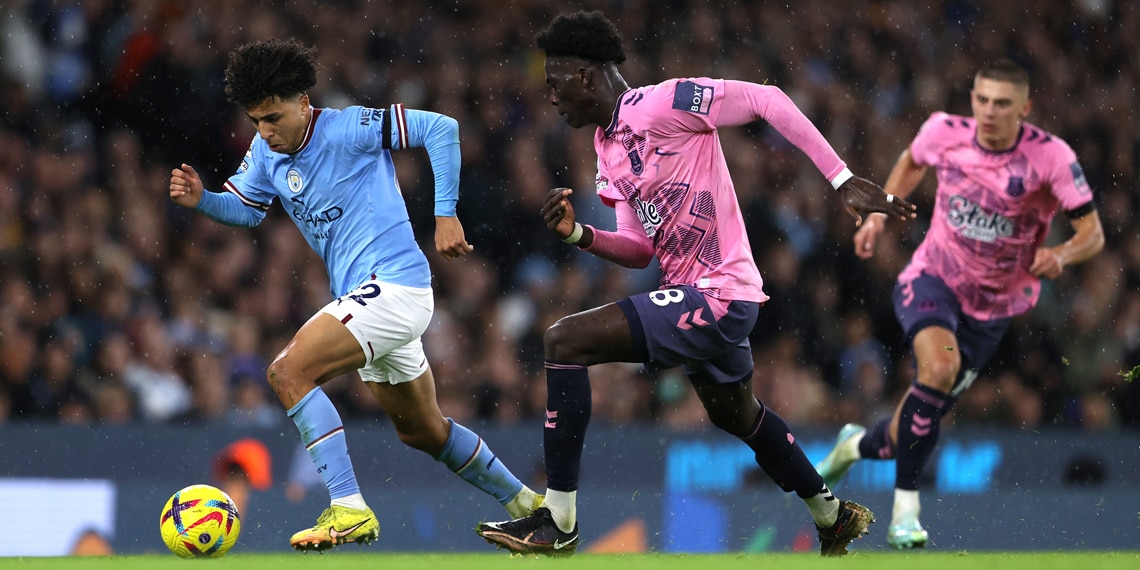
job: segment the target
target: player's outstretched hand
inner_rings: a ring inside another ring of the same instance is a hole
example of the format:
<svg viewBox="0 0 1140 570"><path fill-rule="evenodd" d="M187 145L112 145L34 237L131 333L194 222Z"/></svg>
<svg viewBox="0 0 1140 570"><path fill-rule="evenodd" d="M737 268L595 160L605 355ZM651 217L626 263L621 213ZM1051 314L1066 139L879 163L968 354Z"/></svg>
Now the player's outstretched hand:
<svg viewBox="0 0 1140 570"><path fill-rule="evenodd" d="M574 209L568 198L574 190L566 188L555 188L550 191L540 212L547 228L556 234L562 239L569 237L574 230L575 220Z"/></svg>
<svg viewBox="0 0 1140 570"><path fill-rule="evenodd" d="M853 237L855 253L859 258L865 260L872 257L879 237L885 227L886 215L878 213L872 213L867 216L864 221L857 229Z"/></svg>
<svg viewBox="0 0 1140 570"><path fill-rule="evenodd" d="M462 257L473 251L474 247L466 242L463 227L457 217L451 216L436 216L436 227L435 238L437 251L446 259L450 260Z"/></svg>
<svg viewBox="0 0 1140 570"><path fill-rule="evenodd" d="M169 195L172 201L180 206L191 208L196 207L202 198L203 191L203 184L198 174L190 165L183 163L180 168L172 169L169 191Z"/></svg>
<svg viewBox="0 0 1140 570"><path fill-rule="evenodd" d="M862 226L863 216L876 212L905 221L916 217L916 206L900 198L885 193L877 184L857 176L853 176L841 185L839 190L842 195L847 212L855 218L857 226Z"/></svg>

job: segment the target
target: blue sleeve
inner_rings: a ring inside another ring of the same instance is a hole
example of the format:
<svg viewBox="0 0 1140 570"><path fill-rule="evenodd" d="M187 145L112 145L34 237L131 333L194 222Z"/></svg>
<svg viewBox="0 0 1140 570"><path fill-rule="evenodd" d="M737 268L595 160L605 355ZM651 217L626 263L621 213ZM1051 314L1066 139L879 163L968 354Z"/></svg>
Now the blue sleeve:
<svg viewBox="0 0 1140 570"><path fill-rule="evenodd" d="M261 209L248 206L234 194L230 192L217 193L206 190L195 209L213 220L226 225L238 227L252 227L258 225L265 217L265 212Z"/></svg>
<svg viewBox="0 0 1140 570"><path fill-rule="evenodd" d="M455 217L459 193L459 178L461 162L458 128L458 122L451 117L437 113L417 110L405 110L407 125L408 147L423 147L427 149L435 180L435 216Z"/></svg>

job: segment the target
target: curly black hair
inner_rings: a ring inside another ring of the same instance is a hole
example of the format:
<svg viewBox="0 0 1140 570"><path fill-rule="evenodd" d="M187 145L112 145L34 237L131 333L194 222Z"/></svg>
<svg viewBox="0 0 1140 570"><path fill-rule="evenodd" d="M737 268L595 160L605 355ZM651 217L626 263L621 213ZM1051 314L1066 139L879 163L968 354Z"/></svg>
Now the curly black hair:
<svg viewBox="0 0 1140 570"><path fill-rule="evenodd" d="M549 57L578 57L595 62L621 64L627 59L621 36L615 25L599 11L594 11L582 11L559 15L537 34L535 39L538 46Z"/></svg>
<svg viewBox="0 0 1140 570"><path fill-rule="evenodd" d="M305 93L316 84L317 60L316 50L293 38L286 40L272 38L264 41L256 41L242 45L231 52L224 74L226 96L229 101L247 109L258 105L271 98L289 98Z"/></svg>

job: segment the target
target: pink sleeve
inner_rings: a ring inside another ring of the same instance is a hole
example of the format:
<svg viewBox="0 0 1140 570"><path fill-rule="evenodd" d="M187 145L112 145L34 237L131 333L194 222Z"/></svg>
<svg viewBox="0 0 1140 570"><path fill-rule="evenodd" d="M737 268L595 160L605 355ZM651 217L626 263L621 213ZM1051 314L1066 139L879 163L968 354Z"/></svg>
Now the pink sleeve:
<svg viewBox="0 0 1140 570"><path fill-rule="evenodd" d="M943 141L953 138L946 135L943 129L947 129L946 121L951 119L949 115L944 112L939 111L934 113L924 122L919 131L912 140L909 148L912 158L916 164L923 166L929 166L936 162L938 155L938 147Z"/></svg>
<svg viewBox="0 0 1140 570"><path fill-rule="evenodd" d="M1093 199L1092 192L1075 153L1068 144L1054 137L1050 150L1052 154L1052 171L1047 174L1051 190L1064 210L1071 211L1087 204Z"/></svg>
<svg viewBox="0 0 1140 570"><path fill-rule="evenodd" d="M725 80L725 95L717 120L717 126L725 125L734 126L746 124L762 118L793 144L806 154L829 181L836 177L846 166L830 144L811 121L803 114L789 97L778 87L741 81Z"/></svg>
<svg viewBox="0 0 1140 570"><path fill-rule="evenodd" d="M592 227L594 238L589 247L583 249L599 257L626 267L635 268L645 268L655 255L652 241L646 234L642 225L632 207L622 200L614 204L617 223L617 232L602 231Z"/></svg>

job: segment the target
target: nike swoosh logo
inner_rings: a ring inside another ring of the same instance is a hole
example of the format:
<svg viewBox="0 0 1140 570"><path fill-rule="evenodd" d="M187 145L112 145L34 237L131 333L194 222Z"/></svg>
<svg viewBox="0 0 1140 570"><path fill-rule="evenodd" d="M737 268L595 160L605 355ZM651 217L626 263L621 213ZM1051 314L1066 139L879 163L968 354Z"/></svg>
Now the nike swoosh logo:
<svg viewBox="0 0 1140 570"><path fill-rule="evenodd" d="M553 544L553 550L560 550L565 547L574 544L577 540L578 536L576 536L565 542L562 542L556 539Z"/></svg>
<svg viewBox="0 0 1140 570"><path fill-rule="evenodd" d="M368 522L368 518L347 529L342 531L337 530L334 526L330 528L330 538L335 539L341 538L346 536L350 534Z"/></svg>

